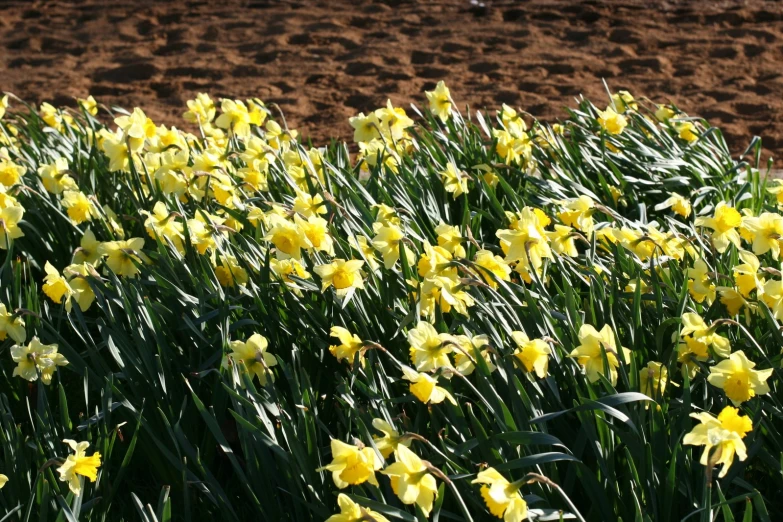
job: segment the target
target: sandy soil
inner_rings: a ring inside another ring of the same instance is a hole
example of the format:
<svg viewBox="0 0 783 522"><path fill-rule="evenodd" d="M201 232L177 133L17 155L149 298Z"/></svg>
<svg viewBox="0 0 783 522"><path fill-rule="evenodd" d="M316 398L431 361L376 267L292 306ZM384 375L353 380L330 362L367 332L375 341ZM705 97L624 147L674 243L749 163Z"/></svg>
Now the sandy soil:
<svg viewBox="0 0 783 522"><path fill-rule="evenodd" d="M671 100L690 113L700 114L724 128L734 151L741 151L752 135L763 135L766 153L783 157L783 3L770 1L656 1L624 0L487 2L481 7L466 0L349 2L344 0L287 2L223 0L170 2L100 0L7 2L0 10L0 88L31 101L52 100L61 105L73 104L71 97L93 93L101 102L143 107L156 121L178 124L186 100L203 90L217 96L256 97L280 104L290 124L318 141L332 136L350 138L349 116L382 105L388 96L395 104L423 103L423 91L445 78L456 100L476 108L496 108L503 102L523 108L539 118L554 118L581 93L603 103L606 95L600 79L606 79L612 89L623 89L661 101Z"/></svg>

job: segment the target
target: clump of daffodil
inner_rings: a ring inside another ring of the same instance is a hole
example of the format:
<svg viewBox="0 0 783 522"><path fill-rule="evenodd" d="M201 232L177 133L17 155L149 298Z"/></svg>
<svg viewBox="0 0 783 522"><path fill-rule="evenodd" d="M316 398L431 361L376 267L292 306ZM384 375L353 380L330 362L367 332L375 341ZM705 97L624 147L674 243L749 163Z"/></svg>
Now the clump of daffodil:
<svg viewBox="0 0 783 522"><path fill-rule="evenodd" d="M246 341L232 341L229 346L231 350L229 357L237 364L240 369L240 373L248 373L251 379L257 377L262 386L266 385L268 376L273 381L275 380L270 368L277 365L277 360L272 354L267 351L268 345L268 340L263 336L257 333L253 333Z"/></svg>
<svg viewBox="0 0 783 522"><path fill-rule="evenodd" d="M692 431L685 435L683 443L687 445L706 446L700 460L701 464L710 468L720 464L722 468L719 477L724 477L733 462L735 455L742 461L746 460L747 456L745 444L742 440L753 428L751 419L746 416L740 415L738 409L727 405L716 418L707 412L694 413L690 416L699 420L700 424L696 425Z"/></svg>
<svg viewBox="0 0 783 522"><path fill-rule="evenodd" d="M452 111L452 102L449 90L443 81L439 81L434 91L426 91L425 93L428 99L432 113L444 123L449 119Z"/></svg>
<svg viewBox="0 0 783 522"><path fill-rule="evenodd" d="M330 336L338 339L339 344L329 346L330 353L339 361L344 360L350 364L353 364L356 354L360 352L364 345L362 341L357 335L353 334L345 328L338 326L332 326L330 332ZM360 354L360 363L363 357Z"/></svg>
<svg viewBox="0 0 783 522"><path fill-rule="evenodd" d="M379 522L390 522L384 516L368 508L361 506L346 495L342 493L338 495L337 501L340 509L340 513L332 515L325 522L364 522L368 521Z"/></svg>
<svg viewBox="0 0 783 522"><path fill-rule="evenodd" d="M751 400L754 396L766 394L770 391L766 382L773 374L773 369L759 370L754 370L756 364L747 358L744 352L740 350L731 354L729 358L710 368L709 383L724 390L728 398L736 405Z"/></svg>
<svg viewBox="0 0 783 522"><path fill-rule="evenodd" d="M438 379L426 373L422 373L406 366L402 366L403 378L411 383L410 388L411 393L420 401L424 403L437 404L447 399L453 404L457 404L456 399L444 388L437 385Z"/></svg>
<svg viewBox="0 0 783 522"><path fill-rule="evenodd" d="M620 364L618 351L614 333L611 327L607 323L599 332L591 325L582 325L578 333L580 345L573 350L569 356L577 359L578 363L584 368L589 382L595 382L602 376L607 377L611 384L615 385L617 381L617 369ZM630 361L631 351L626 348L621 347L625 361ZM605 366L608 367L609 375L605 374Z"/></svg>
<svg viewBox="0 0 783 522"><path fill-rule="evenodd" d="M715 208L713 217L697 217L695 221L695 226L701 226L714 230L711 236L714 247L717 251L721 253L725 252L729 244L733 244L739 248L740 246L740 236L737 229L742 223L742 216L737 210L729 206L724 202L720 202Z"/></svg>
<svg viewBox="0 0 783 522"><path fill-rule="evenodd" d="M67 360L63 355L58 352L58 347L56 344L44 345L37 337L33 337L29 344L25 346L18 344L11 347L10 352L12 359L17 365L13 372L13 376L18 376L32 382L38 379L39 373L43 383L48 385L51 381L52 377L58 366L64 366L68 364Z"/></svg>
<svg viewBox="0 0 783 522"><path fill-rule="evenodd" d="M535 373L536 377L543 378L547 377L549 357L551 353L551 349L547 343L541 339L536 339L530 340L524 332L518 331L513 331L511 335L517 347L513 354L527 373Z"/></svg>
<svg viewBox="0 0 783 522"><path fill-rule="evenodd" d="M70 490L75 496L81 496L82 484L81 476L86 477L92 482L96 482L98 469L101 465L101 454L96 452L89 456L85 453L90 444L88 441L77 442L66 438L63 442L71 448L74 453L68 456L65 461L57 470L60 475L59 480L63 482L67 482Z"/></svg>
<svg viewBox="0 0 783 522"><path fill-rule="evenodd" d="M430 512L437 494L437 483L434 476L429 472L431 465L423 460L407 447L399 444L394 452L396 462L387 466L381 473L390 477L392 490L404 504L410 505L415 504L420 507L426 518Z"/></svg>
<svg viewBox="0 0 783 522"><path fill-rule="evenodd" d="M412 438L400 435L398 431L388 422L379 418L374 418L371 425L377 430L383 433L383 437L373 436L373 440L376 446L386 460L396 450L399 445L410 447Z"/></svg>
<svg viewBox="0 0 783 522"><path fill-rule="evenodd" d="M383 467L383 462L374 449L365 446L360 443L358 446L345 443L336 439L332 439L331 446L332 462L327 465L317 469L316 471L330 471L335 485L340 489L353 485L357 485L367 482L377 487L378 483L374 473Z"/></svg>
<svg viewBox="0 0 783 522"><path fill-rule="evenodd" d="M481 495L491 514L508 522L521 522L528 519L528 513L527 504L519 491L521 484L511 483L495 469L490 467L478 473L477 477L471 482L475 484L481 484Z"/></svg>

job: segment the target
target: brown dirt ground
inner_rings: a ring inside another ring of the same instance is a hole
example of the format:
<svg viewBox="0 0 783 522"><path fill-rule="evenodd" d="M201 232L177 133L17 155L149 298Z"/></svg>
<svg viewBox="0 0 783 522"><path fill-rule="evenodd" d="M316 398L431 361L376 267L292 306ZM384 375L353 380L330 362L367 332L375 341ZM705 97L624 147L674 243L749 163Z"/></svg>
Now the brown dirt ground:
<svg viewBox="0 0 783 522"><path fill-rule="evenodd" d="M93 93L101 102L143 107L154 120L177 125L186 101L202 90L215 96L256 97L280 104L290 125L319 141L332 137L351 138L347 117L382 105L388 96L396 104L423 103L423 91L444 78L458 103L495 109L503 102L522 108L539 118L554 119L581 93L602 104L606 97L601 78L613 89L623 89L661 101L672 101L691 114L699 114L724 128L734 152L740 152L753 135L763 135L766 154L783 155L783 3L776 1L595 0L580 2L549 0L471 4L468 0L351 2L343 0L286 2L225 0L170 2L98 0L16 2L5 0L0 9L0 88L30 101L53 100L55 104L73 105L72 97Z"/></svg>

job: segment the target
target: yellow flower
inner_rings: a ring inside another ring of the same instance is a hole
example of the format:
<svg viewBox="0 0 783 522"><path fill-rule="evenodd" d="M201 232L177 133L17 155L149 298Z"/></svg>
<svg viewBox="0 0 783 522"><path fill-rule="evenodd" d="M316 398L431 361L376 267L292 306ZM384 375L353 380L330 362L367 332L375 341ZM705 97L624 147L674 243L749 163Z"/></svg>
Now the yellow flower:
<svg viewBox="0 0 783 522"><path fill-rule="evenodd" d="M383 433L383 437L373 436L373 440L376 446L386 460L396 450L399 445L403 445L409 447L411 443L410 437L403 437L398 432L391 424L384 420L379 418L374 418L371 425L377 430Z"/></svg>
<svg viewBox="0 0 783 522"><path fill-rule="evenodd" d="M418 372L411 368L406 366L402 366L403 378L411 382L410 387L411 393L419 400L424 403L438 404L447 398L453 404L457 404L456 400L448 391L441 387L437 386L437 379L425 373Z"/></svg>
<svg viewBox="0 0 783 522"><path fill-rule="evenodd" d="M753 238L752 248L755 255L762 255L771 251L773 258L777 260L780 254L781 245L779 240L783 239L783 216L774 213L764 212L759 217L746 216L742 218L742 227L752 234Z"/></svg>
<svg viewBox="0 0 783 522"><path fill-rule="evenodd" d="M22 218L24 213L24 208L17 205L13 205L0 210L0 249L7 249L10 244L11 240L25 236L22 230L18 225Z"/></svg>
<svg viewBox="0 0 783 522"><path fill-rule="evenodd" d="M358 143L364 142L368 142L381 137L380 132L380 127L381 123L378 117L375 113L371 113L365 117L364 113L359 113L357 116L349 118L349 123L354 130L354 141Z"/></svg>
<svg viewBox="0 0 783 522"><path fill-rule="evenodd" d="M605 111L598 111L598 116L597 121L609 134L616 135L621 134L624 129L627 125L627 120L623 115L619 114L609 105Z"/></svg>
<svg viewBox="0 0 783 522"><path fill-rule="evenodd" d="M298 213L302 214L306 219L320 214L327 214L327 209L323 197L319 194L313 196L306 192L297 189L297 195L293 202L293 210Z"/></svg>
<svg viewBox="0 0 783 522"><path fill-rule="evenodd" d="M452 365L448 356L454 349L452 345L455 341L451 335L438 332L429 322L420 321L415 328L408 331L407 337L409 345L409 351L411 360L417 370L421 372L444 367L451 369Z"/></svg>
<svg viewBox="0 0 783 522"><path fill-rule="evenodd" d="M774 317L779 320L783 320L783 281L771 280L765 283L763 287L763 293L761 293L761 297L764 303L769 307L772 312Z"/></svg>
<svg viewBox="0 0 783 522"><path fill-rule="evenodd" d="M292 288L297 295L301 295L301 290L296 281L290 278L292 275L302 279L310 279L311 275L300 262L294 259L279 260L274 258L270 262L270 268L288 287Z"/></svg>
<svg viewBox="0 0 783 522"><path fill-rule="evenodd" d="M87 99L77 99L77 103L89 114L95 116L98 112L98 105L96 101L92 95L88 95Z"/></svg>
<svg viewBox="0 0 783 522"><path fill-rule="evenodd" d="M404 237L402 230L397 226L390 222L387 224L374 227L376 234L372 241L372 245L383 257L385 269L390 269L395 265L400 256L400 251L402 248L405 253L408 263L414 258L413 254L407 246L403 244L402 240Z"/></svg>
<svg viewBox="0 0 783 522"><path fill-rule="evenodd" d="M617 111L621 113L625 112L629 110L638 110L638 106L633 96L628 91L622 90L612 95L612 101Z"/></svg>
<svg viewBox="0 0 783 522"><path fill-rule="evenodd" d="M767 181L767 191L776 197L776 201L779 206L783 204L783 179L773 179Z"/></svg>
<svg viewBox="0 0 783 522"><path fill-rule="evenodd" d="M712 239L714 246L718 252L723 253L728 247L729 243L733 243L736 247L740 248L740 239L739 232L735 229L740 226L742 222L742 217L737 210L729 206L724 202L719 202L715 209L714 217L697 217L695 221L695 225L709 228L713 230Z"/></svg>
<svg viewBox="0 0 783 522"><path fill-rule="evenodd" d="M729 356L731 348L729 340L719 334L715 333L714 328L708 327L702 318L697 313L684 313L681 318L683 326L680 331L680 336L687 339L689 335L693 340L706 346L711 346L718 357L725 358ZM699 355L706 355L706 352L702 353L699 349Z"/></svg>
<svg viewBox="0 0 783 522"><path fill-rule="evenodd" d="M501 257L487 250L479 250L474 259L474 263L482 268L477 271L484 282L493 288L497 288L498 284L496 280L509 281L510 277L511 269L506 261Z"/></svg>
<svg viewBox="0 0 783 522"><path fill-rule="evenodd" d="M55 268L47 261L45 265L45 269L46 275L44 279L43 292L55 303L59 304L64 302L66 311L70 313L72 305L71 298L74 292L66 278L60 275L59 271Z"/></svg>
<svg viewBox="0 0 783 522"><path fill-rule="evenodd" d="M502 518L506 522L521 522L528 519L527 503L519 492L519 487L510 483L495 469L490 467L480 472L472 483L482 484L481 494L491 514L498 518Z"/></svg>
<svg viewBox="0 0 783 522"><path fill-rule="evenodd" d="M536 339L530 340L524 332L514 330L511 334L512 338L517 345L517 348L513 354L518 360L526 371L530 373L534 372L540 378L545 378L548 373L548 365L549 357L552 352L548 344L541 339Z"/></svg>
<svg viewBox="0 0 783 522"><path fill-rule="evenodd" d="M198 93L195 100L188 100L187 103L188 111L183 114L183 118L187 121L194 123L199 123L203 126L208 126L214 118L216 113L216 108L215 104L210 98L208 94L202 93Z"/></svg>
<svg viewBox="0 0 783 522"><path fill-rule="evenodd" d="M359 252L370 268L371 271L376 271L380 265L376 258L374 249L368 242L367 237L360 235L358 236L350 236L348 240L351 247Z"/></svg>
<svg viewBox="0 0 783 522"><path fill-rule="evenodd" d="M454 269L447 266L452 258L450 253L442 247L432 247L426 240L423 245L424 252L420 257L417 267L417 271L420 276L424 278L453 273Z"/></svg>
<svg viewBox="0 0 783 522"><path fill-rule="evenodd" d="M291 257L295 259L301 259L301 249L306 246L307 240L302 230L295 224L276 214L270 215L270 225L267 234L264 239L271 242L275 247L279 258L284 259Z"/></svg>
<svg viewBox="0 0 783 522"><path fill-rule="evenodd" d="M0 489L1 489L5 486L8 481L9 480L7 476L3 474L0 474Z"/></svg>
<svg viewBox="0 0 783 522"><path fill-rule="evenodd" d="M663 394L668 381L668 371L667 367L658 362L650 361L640 372L640 392L654 399L656 399Z"/></svg>
<svg viewBox="0 0 783 522"><path fill-rule="evenodd" d="M531 279L529 273L531 268L539 273L543 265L543 259L552 257L547 235L544 230L545 225L536 210L530 207L525 207L519 214L511 229L497 231L496 235L501 241L501 247L506 254L505 260L510 263L519 262L516 269L528 283Z"/></svg>
<svg viewBox="0 0 783 522"><path fill-rule="evenodd" d="M80 224L86 221L90 221L95 217L101 216L92 200L82 192L70 190L64 192L61 203L67 210L68 215L75 224Z"/></svg>
<svg viewBox="0 0 783 522"><path fill-rule="evenodd" d="M580 329L578 333L580 345L571 352L569 356L576 358L578 363L584 367L589 382L595 382L604 374L604 365L606 360L609 372L609 379L612 385L616 385L617 377L617 369L619 365L617 346L612 328L608 324L604 326L600 332L590 325L584 324ZM626 361L630 361L631 353L627 348L621 347Z"/></svg>
<svg viewBox="0 0 783 522"><path fill-rule="evenodd" d="M565 225L573 227L583 232L589 237L593 234L594 224L592 217L594 210L594 203L592 199L586 196L580 196L574 199L559 202L566 209L557 215Z"/></svg>
<svg viewBox="0 0 783 522"><path fill-rule="evenodd" d="M165 203L159 201L154 205L152 213L143 209L140 214L148 216L144 223L145 229L150 237L154 239L159 238L164 244L169 240L179 253L184 253L184 227L176 218L175 214L170 212L167 208Z"/></svg>
<svg viewBox="0 0 783 522"><path fill-rule="evenodd" d="M673 192L667 200L655 206L655 210L661 210L666 208L670 208L677 214L684 218L688 218L693 210L690 201L686 198Z"/></svg>
<svg viewBox="0 0 783 522"><path fill-rule="evenodd" d="M675 127L679 137L691 143L697 140L698 136L695 131L696 131L696 127L692 122L688 121L677 124Z"/></svg>
<svg viewBox="0 0 783 522"><path fill-rule="evenodd" d="M724 389L728 398L736 405L749 400L756 395L762 395L769 392L769 387L765 381L772 375L773 369L759 370L754 370L755 364L746 357L743 351L738 351L731 354L729 358L720 362L711 368L708 382L717 387Z"/></svg>
<svg viewBox="0 0 783 522"><path fill-rule="evenodd" d="M454 364L456 371L463 375L470 375L475 369L476 350L478 350L479 355L484 361L490 373L495 371L496 367L491 358L488 339L486 335L479 335L471 337L464 335L459 335L454 337L455 341L461 348L461 350L455 350Z"/></svg>
<svg viewBox="0 0 783 522"><path fill-rule="evenodd" d="M0 97L0 119L2 119L5 114L7 109L9 105L8 100L8 95L3 95L5 96Z"/></svg>
<svg viewBox="0 0 783 522"><path fill-rule="evenodd" d="M334 287L338 296L345 296L356 289L364 289L362 268L364 261L352 259L353 260L335 259L330 264L319 265L314 268L314 272L322 278L322 292L331 286L335 286Z"/></svg>
<svg viewBox="0 0 783 522"><path fill-rule="evenodd" d="M458 227L452 226L441 222L435 229L435 231L438 235L437 240L438 246L443 248L455 257L461 258L466 256L466 252L464 248L461 244L464 239L461 235Z"/></svg>
<svg viewBox="0 0 783 522"><path fill-rule="evenodd" d="M747 307L751 308L753 306L744 298L742 294L733 288L723 287L719 287L721 297L720 300L726 307L730 316L736 316L743 307Z"/></svg>
<svg viewBox="0 0 783 522"><path fill-rule="evenodd" d="M132 238L128 240L120 240L101 243L97 250L101 256L107 256L106 260L106 264L117 276L134 277L139 273L138 265L148 260L147 256L141 251L144 245L144 239L140 238Z"/></svg>
<svg viewBox="0 0 783 522"><path fill-rule="evenodd" d="M452 110L452 103L449 90L443 81L439 81L434 91L426 91L425 93L429 102L431 112L443 122L445 123L448 119Z"/></svg>
<svg viewBox="0 0 783 522"><path fill-rule="evenodd" d="M92 288L86 278L90 276L97 276L92 268L90 264L72 264L63 269L63 275L69 278L68 283L73 292L72 299L76 301L81 311L85 311L89 309L96 297Z"/></svg>
<svg viewBox="0 0 783 522"><path fill-rule="evenodd" d="M31 382L37 380L40 372L42 382L47 385L50 383L57 366L64 366L69 363L58 351L58 347L56 344L46 345L42 344L37 337L33 337L28 346L23 346L18 344L11 347L10 352L12 359L17 365L13 372L13 376L19 376Z"/></svg>
<svg viewBox="0 0 783 522"><path fill-rule="evenodd" d="M456 270L433 277L426 278L421 286L422 302L426 299L432 300L430 304L422 303L422 314L430 317L434 317L434 305L438 303L443 313L448 313L453 309L458 313L464 315L468 315L467 308L473 306L475 302L468 292L464 292L464 287L456 276Z"/></svg>
<svg viewBox="0 0 783 522"><path fill-rule="evenodd" d="M662 122L667 121L675 115L674 111L664 105L658 105L655 115L656 119Z"/></svg>
<svg viewBox="0 0 783 522"><path fill-rule="evenodd" d="M374 473L383 467L383 462L372 448L368 447L351 445L332 438L331 443L332 463L318 469L315 471L331 471L334 483L340 490L352 485L357 485L367 482L377 487L378 483Z"/></svg>
<svg viewBox="0 0 783 522"><path fill-rule="evenodd" d="M396 462L386 467L381 473L390 477L393 491L404 504L410 505L415 504L419 506L427 518L432 508L434 500L437 496L437 484L433 475L428 472L429 468L427 463L405 446L399 445L394 453Z"/></svg>
<svg viewBox="0 0 783 522"><path fill-rule="evenodd" d="M0 304L0 341L4 341L8 335L18 344L24 343L26 337L25 322L21 317L7 311L6 305L1 303Z"/></svg>
<svg viewBox="0 0 783 522"><path fill-rule="evenodd" d="M330 336L339 339L340 345L333 345L329 346L329 351L339 361L345 359L352 366L356 354L363 348L364 344L359 337L343 327L337 326L333 326L330 330ZM360 354L360 364L363 358Z"/></svg>
<svg viewBox="0 0 783 522"><path fill-rule="evenodd" d="M274 382L274 376L269 368L277 365L277 361L275 357L267 351L268 346L268 342L266 338L258 333L254 333L245 341L231 341L230 346L231 351L230 356L235 363L241 363L240 369L244 368L241 373L247 372L251 379L257 377L261 385L265 386L267 382L267 375Z"/></svg>
<svg viewBox="0 0 783 522"><path fill-rule="evenodd" d="M512 136L519 137L527 130L527 126L521 114L518 114L516 110L505 104L502 104L502 109L500 112L501 121L506 129Z"/></svg>
<svg viewBox="0 0 783 522"><path fill-rule="evenodd" d="M295 224L304 235L306 240L305 247L321 251L331 256L334 255L333 239L328 230L328 222L324 219L315 215L310 216L307 220L302 219L297 213L294 218Z"/></svg>
<svg viewBox="0 0 783 522"><path fill-rule="evenodd" d="M124 136L129 137L130 147L132 151L137 152L143 147L144 141L148 138L153 138L156 134L157 130L154 122L137 106L130 115L125 115L115 118L114 122L122 131Z"/></svg>
<svg viewBox="0 0 783 522"><path fill-rule="evenodd" d="M701 445L706 446L699 463L710 468L721 463L722 467L719 477L724 477L733 461L736 454L741 462L747 458L745 443L741 440L753 429L751 419L746 416L739 415L739 409L728 406L722 410L717 419L707 412L694 413L690 416L699 420L700 424L696 425L692 431L685 435L683 443L687 445Z"/></svg>
<svg viewBox="0 0 783 522"><path fill-rule="evenodd" d="M446 166L445 170L440 172L446 191L453 194L455 199L461 195L469 193L468 184L468 175L463 172L458 170L455 164L451 161L449 161Z"/></svg>
<svg viewBox="0 0 783 522"><path fill-rule="evenodd" d="M687 269L687 274L690 279L688 285L689 292L695 301L699 303L706 301L708 305L714 301L716 294L716 287L710 281L710 276L708 275L711 271L704 260L699 259L694 262L694 267Z"/></svg>
<svg viewBox="0 0 783 522"><path fill-rule="evenodd" d="M10 188L19 183L26 170L23 166L17 164L10 160L6 160L0 159L0 185L4 185L6 188Z"/></svg>
<svg viewBox="0 0 783 522"><path fill-rule="evenodd" d="M552 251L559 255L564 255L572 257L578 256L578 251L575 242L575 233L573 228L566 226L556 224L554 225L555 231L546 231L546 235L550 242Z"/></svg>
<svg viewBox="0 0 783 522"><path fill-rule="evenodd" d="M250 133L250 115L246 105L240 100L221 99L221 109L222 113L215 121L215 125L220 128L233 131L234 134L242 138L246 138Z"/></svg>
<svg viewBox="0 0 783 522"><path fill-rule="evenodd" d="M240 266L235 256L227 255L220 255L220 265L215 267L215 272L221 286L226 287L245 286L248 281L248 275L246 270Z"/></svg>
<svg viewBox="0 0 783 522"><path fill-rule="evenodd" d="M743 263L735 266L733 269L733 275L738 288L743 297L749 297L751 292L756 291L763 292L764 278L759 277L760 263L757 257L751 253L740 249L739 256Z"/></svg>
<svg viewBox="0 0 783 522"><path fill-rule="evenodd" d="M405 135L405 129L414 125L413 120L408 117L404 109L393 107L391 100L387 99L387 103L386 107L377 109L374 113L379 122L379 126L383 135L395 141L402 139Z"/></svg>
<svg viewBox="0 0 783 522"><path fill-rule="evenodd" d="M67 159L61 157L56 159L54 163L42 166L38 169L38 173L46 190L50 193L55 194L59 194L65 191L73 191L78 189L75 181L68 173L68 164Z"/></svg>
<svg viewBox="0 0 783 522"><path fill-rule="evenodd" d="M346 495L342 493L338 495L338 505L341 513L332 515L325 522L363 522L367 521L382 522L389 522L387 518L376 512L357 504Z"/></svg>
<svg viewBox="0 0 783 522"><path fill-rule="evenodd" d="M68 483L69 488L72 493L77 496L81 496L81 481L79 476L87 477L92 482L97 481L97 473L98 469L101 465L101 454L97 452L90 456L86 456L86 451L90 444L86 441L77 443L75 440L66 439L62 442L66 442L75 453L68 456L65 461L57 470L60 475L59 480Z"/></svg>

